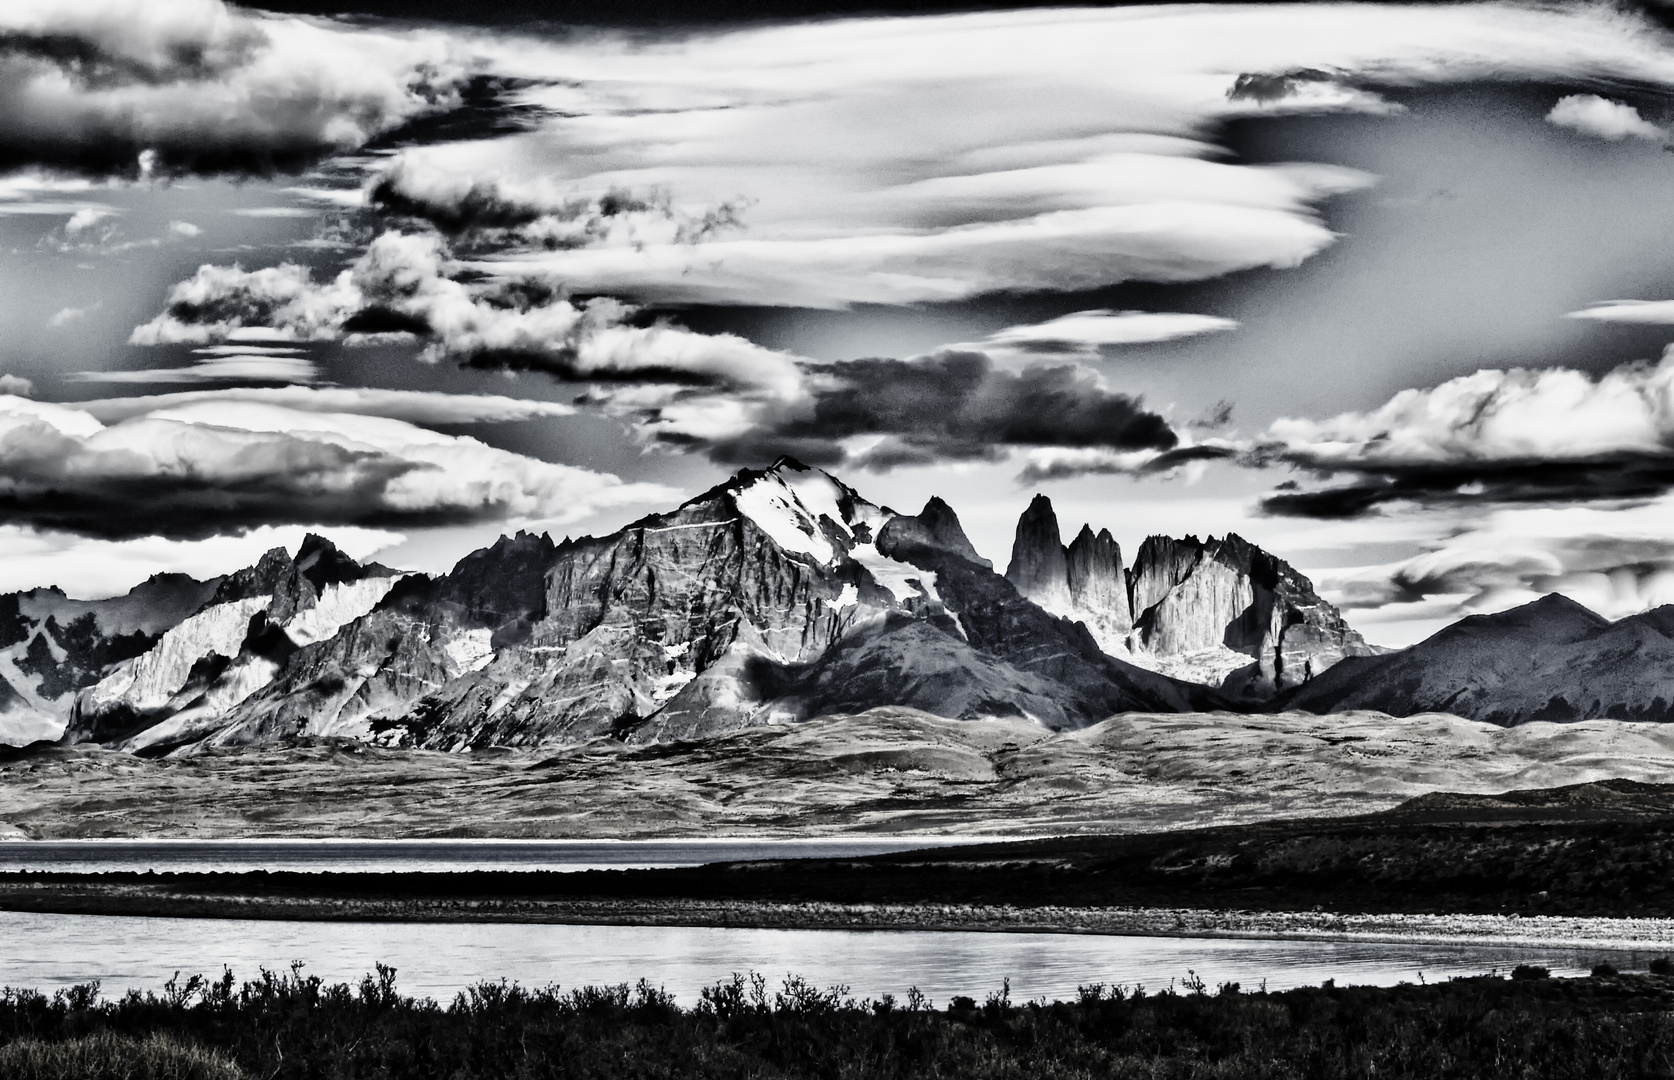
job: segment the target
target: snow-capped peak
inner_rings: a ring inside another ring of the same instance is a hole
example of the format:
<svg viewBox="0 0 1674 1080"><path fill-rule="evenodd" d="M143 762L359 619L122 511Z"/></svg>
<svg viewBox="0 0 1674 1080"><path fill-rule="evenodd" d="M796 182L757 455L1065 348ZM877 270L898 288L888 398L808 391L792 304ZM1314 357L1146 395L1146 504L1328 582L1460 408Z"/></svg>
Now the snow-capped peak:
<svg viewBox="0 0 1674 1080"><path fill-rule="evenodd" d="M732 495L738 509L787 552L807 555L823 566L830 566L839 555L821 522L827 519L852 546L855 524L880 525L889 514L864 500L827 473L787 459L783 459Z"/></svg>

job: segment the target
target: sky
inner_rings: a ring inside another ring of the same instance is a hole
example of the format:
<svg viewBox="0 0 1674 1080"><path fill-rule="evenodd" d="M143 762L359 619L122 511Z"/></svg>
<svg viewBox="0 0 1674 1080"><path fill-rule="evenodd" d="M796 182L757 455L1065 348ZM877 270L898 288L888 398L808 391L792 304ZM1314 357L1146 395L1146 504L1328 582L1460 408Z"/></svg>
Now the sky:
<svg viewBox="0 0 1674 1080"><path fill-rule="evenodd" d="M451 24L444 4L399 21L382 9L267 12L206 0L14 0L0 11L0 591L52 585L81 598L119 594L155 572L226 573L316 530L358 557L435 573L510 530L605 534L788 452L904 513L939 494L956 508L977 548L1003 568L1017 517L1037 491L1052 497L1067 539L1084 522L1113 531L1129 560L1146 534L1243 535L1296 565L1373 643L1407 645L1458 619L1559 591L1615 619L1674 599L1674 199L1674 38L1652 14L1601 5L1446 4L1158 5L872 14L694 15L647 24L555 7L551 18Z"/></svg>

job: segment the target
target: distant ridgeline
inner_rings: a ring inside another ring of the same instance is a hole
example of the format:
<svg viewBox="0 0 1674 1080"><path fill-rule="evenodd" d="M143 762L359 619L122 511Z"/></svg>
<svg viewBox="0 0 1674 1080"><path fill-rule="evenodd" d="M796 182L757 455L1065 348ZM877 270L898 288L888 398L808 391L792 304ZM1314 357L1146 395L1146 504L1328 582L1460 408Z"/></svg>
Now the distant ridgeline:
<svg viewBox="0 0 1674 1080"><path fill-rule="evenodd" d="M1437 708L1501 722L1600 715L1622 703L1554 694L1525 709L1540 683L1510 661L1542 657L1553 680L1587 670L1557 659L1565 647L1626 648L1621 634L1661 635L1651 615L1612 626L1586 612L1545 651L1525 649L1513 630L1471 637L1484 653L1507 649L1500 665L1432 644L1473 620L1402 653L1378 656L1291 566L1234 535L1218 540L1148 538L1129 569L1111 535L1086 528L1066 547L1044 496L1024 513L1004 577L972 549L952 509L935 497L914 517L874 505L832 476L785 458L768 470L747 470L668 513L649 516L607 537L564 540L518 532L468 556L437 578L356 563L317 535L224 579L157 576L123 597L85 603L48 589L0 597L0 742L61 738L155 755L264 743L299 735L349 736L392 746L450 750L573 743L603 736L638 743L676 740L887 705L906 705L951 718L1023 717L1055 730L1081 728L1119 712L1370 708L1414 712ZM1674 694L1646 672L1619 680L1624 695L1656 687L1631 715L1660 715ZM1439 672L1418 693L1412 664ZM1492 682L1502 670L1517 694Z"/></svg>

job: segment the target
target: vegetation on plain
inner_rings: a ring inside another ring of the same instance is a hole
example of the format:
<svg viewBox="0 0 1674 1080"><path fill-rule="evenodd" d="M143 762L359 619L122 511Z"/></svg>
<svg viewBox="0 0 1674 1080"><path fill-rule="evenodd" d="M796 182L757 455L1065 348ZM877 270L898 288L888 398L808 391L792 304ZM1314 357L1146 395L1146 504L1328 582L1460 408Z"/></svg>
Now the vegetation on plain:
<svg viewBox="0 0 1674 1080"><path fill-rule="evenodd" d="M1674 1077L1674 978L1605 972L1583 979L1482 976L1426 986L1305 988L1273 993L1227 984L1212 988L1192 973L1164 988L1083 986L1073 1002L1013 1001L1007 986L980 1002L964 996L939 1005L918 993L864 1000L790 976L774 987L762 975L736 976L709 988L687 1009L653 985L529 989L503 982L477 985L445 1005L400 995L393 970L382 966L355 986L328 984L295 968L237 984L230 970L217 980L175 978L161 991L104 1000L95 983L48 995L9 988L0 994L0 1076L30 1080L231 1080L235 1077L447 1080L747 1078L1042 1080L1093 1077L1230 1080L1295 1078Z"/></svg>

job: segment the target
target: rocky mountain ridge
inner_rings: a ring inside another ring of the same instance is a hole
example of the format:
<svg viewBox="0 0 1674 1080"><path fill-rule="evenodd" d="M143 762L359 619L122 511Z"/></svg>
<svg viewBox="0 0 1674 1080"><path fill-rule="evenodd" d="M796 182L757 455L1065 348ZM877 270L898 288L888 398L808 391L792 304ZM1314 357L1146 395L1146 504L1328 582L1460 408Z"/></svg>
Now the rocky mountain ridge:
<svg viewBox="0 0 1674 1080"><path fill-rule="evenodd" d="M303 736L348 736L387 745L453 750L478 747L562 745L605 736L636 744L683 739L893 703L957 718L1020 717L1055 730L1080 728L1118 712L1215 708L1226 703L1209 689L1169 679L1105 654L1085 627L1055 616L1020 596L970 545L952 508L937 498L910 517L873 504L833 477L786 459L768 470L747 470L668 513L649 516L607 537L508 536L435 578L360 566L318 536L294 554L276 550L245 571L195 586L197 600L85 673L48 722L62 717L64 737L151 755L177 755Z"/></svg>
<svg viewBox="0 0 1674 1080"><path fill-rule="evenodd" d="M1143 542L1131 568L1124 568L1121 550L1107 529L1096 534L1085 524L1068 547L1062 544L1055 512L1048 497L1038 494L1019 520L1007 578L1021 594L1048 611L1084 624L1106 653L1182 680L1216 686L1240 698L1262 700L1304 684L1346 658L1377 654L1314 589L1311 582L1287 563L1234 534L1203 540L1152 535Z"/></svg>
<svg viewBox="0 0 1674 1080"><path fill-rule="evenodd" d="M157 578L121 598L83 603L46 590L0 597L0 742L59 737L160 757L314 736L346 736L387 746L457 751L493 746L552 747L604 737L641 746L895 705L956 719L1019 718L1051 730L1078 730L1118 713L1378 709L1398 714L1445 710L1500 723L1615 715L1667 720L1674 692L1644 660L1674 654L1667 611L1610 624L1573 605L1461 623L1446 640L1380 657L1290 565L1240 538L1148 537L1129 568L1111 533L1086 526L1065 546L1050 501L1038 497L1023 516L1007 574L1001 575L972 548L953 509L937 497L911 516L872 503L830 475L786 459L766 470L747 470L682 505L602 537L506 536L435 577L358 564L318 536L223 579ZM1623 671L1619 690L1586 702L1551 679L1606 664Z"/></svg>

